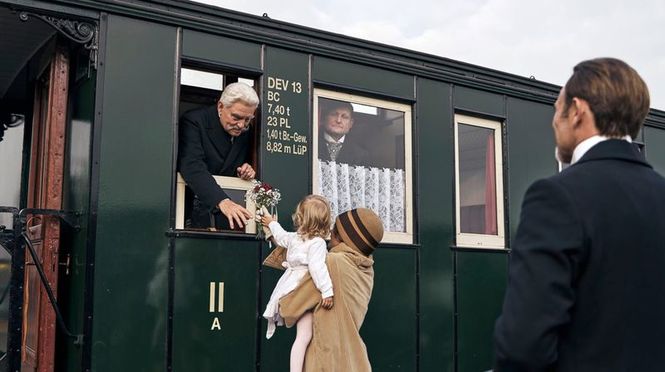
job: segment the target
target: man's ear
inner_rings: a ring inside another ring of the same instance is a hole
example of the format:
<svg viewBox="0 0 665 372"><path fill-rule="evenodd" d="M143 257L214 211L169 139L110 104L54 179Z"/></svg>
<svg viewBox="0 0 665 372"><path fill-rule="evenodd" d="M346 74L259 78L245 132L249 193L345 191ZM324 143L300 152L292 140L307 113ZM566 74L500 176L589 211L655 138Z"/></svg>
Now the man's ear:
<svg viewBox="0 0 665 372"><path fill-rule="evenodd" d="M221 100L220 99L217 103L217 109L218 117L222 118L221 117L221 110L222 110L224 106Z"/></svg>
<svg viewBox="0 0 665 372"><path fill-rule="evenodd" d="M577 97L573 97L570 105L568 111L568 117L573 126L573 127L577 127L582 124L589 109L588 104L586 101Z"/></svg>

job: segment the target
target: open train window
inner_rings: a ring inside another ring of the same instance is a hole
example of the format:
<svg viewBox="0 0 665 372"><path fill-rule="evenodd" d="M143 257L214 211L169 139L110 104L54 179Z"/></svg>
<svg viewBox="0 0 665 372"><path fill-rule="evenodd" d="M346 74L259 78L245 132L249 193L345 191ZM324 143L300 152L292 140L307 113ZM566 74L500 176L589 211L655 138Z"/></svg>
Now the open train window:
<svg viewBox="0 0 665 372"><path fill-rule="evenodd" d="M455 164L456 184L456 228L457 246L481 248L505 248L504 227L501 122L455 114L455 149L456 157Z"/></svg>
<svg viewBox="0 0 665 372"><path fill-rule="evenodd" d="M258 131L256 127L258 119L248 119L249 130L241 135L246 138L241 142L237 139L242 137L226 138L218 118L218 111L216 107L224 87L235 82L242 82L256 89L257 81L250 77L237 74L222 72L211 69L196 67L183 63L180 73L180 93L178 110L179 124L178 149L180 158L185 151L190 151L197 146L203 152L203 141L207 141L219 151L220 159L231 154L242 157L242 161L250 164L257 172L257 139ZM179 169L176 179L176 211L175 229L235 232L253 234L256 224L250 223L243 229L230 229L227 220L215 206L207 205L204 197L199 197L187 183ZM213 170L212 174L215 182L232 201L244 206L253 213L253 206L246 202L244 196L246 190L252 187L251 183L235 177L224 176ZM201 129L201 133L189 131L189 135L184 135L183 115L196 113L197 117L205 118L207 129ZM194 144L184 144L194 135L202 139ZM239 150L232 148L241 143L244 149L241 155L234 154ZM205 159L205 170L215 166ZM223 140L227 140L229 144L217 146ZM220 162L221 170L227 166L226 162ZM178 161L178 167L184 166Z"/></svg>
<svg viewBox="0 0 665 372"><path fill-rule="evenodd" d="M411 137L411 107L404 104L315 88L313 107L313 191L330 199L333 216L353 208L362 207L374 210L384 223L384 242L413 244Z"/></svg>

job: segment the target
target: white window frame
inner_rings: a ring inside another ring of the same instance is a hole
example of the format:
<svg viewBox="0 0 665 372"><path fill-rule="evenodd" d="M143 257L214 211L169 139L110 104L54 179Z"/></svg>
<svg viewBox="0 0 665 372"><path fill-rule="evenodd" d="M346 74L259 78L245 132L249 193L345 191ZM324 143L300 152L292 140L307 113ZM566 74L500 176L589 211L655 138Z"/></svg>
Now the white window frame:
<svg viewBox="0 0 665 372"><path fill-rule="evenodd" d="M456 217L456 243L457 247L476 248L505 249L504 209L503 172L502 131L502 122L490 120L459 114L455 114L454 119L455 123L454 127L455 145L455 193L456 205L455 209ZM480 127L490 129L494 131L495 156L495 169L497 213L497 235L466 233L461 232L460 210L461 210L460 190L459 159L459 137L458 130L459 124Z"/></svg>
<svg viewBox="0 0 665 372"><path fill-rule="evenodd" d="M185 217L185 198L186 182L178 171L177 176L176 201L176 211L175 228L181 230L185 229L184 225ZM252 182L235 177L221 176L214 176L213 177L219 186L223 189L228 189L246 191L254 187ZM256 223L250 220L245 226L244 234L256 234ZM256 211L255 203L251 200L247 199L244 206L253 216ZM225 231L211 228L212 231Z"/></svg>
<svg viewBox="0 0 665 372"><path fill-rule="evenodd" d="M314 192L320 189L318 178L318 147L319 110L318 106L319 98L325 98L381 108L390 110L399 111L404 113L404 117L405 189L405 232L384 232L382 243L414 244L413 233L413 197L412 174L412 109L410 105L402 104L389 101L365 97L353 94L344 93L317 88L315 88L313 94L313 112L312 159L312 174L313 180L312 185Z"/></svg>

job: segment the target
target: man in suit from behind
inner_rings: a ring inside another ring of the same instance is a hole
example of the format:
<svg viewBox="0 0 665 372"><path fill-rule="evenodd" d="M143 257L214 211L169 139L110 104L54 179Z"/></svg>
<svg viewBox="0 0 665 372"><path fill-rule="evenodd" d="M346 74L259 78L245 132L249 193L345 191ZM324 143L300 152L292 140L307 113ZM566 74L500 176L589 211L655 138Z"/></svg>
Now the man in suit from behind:
<svg viewBox="0 0 665 372"><path fill-rule="evenodd" d="M249 154L249 133L250 123L259 104L259 98L253 88L246 84L239 82L227 85L216 105L193 110L186 113L181 117L179 124L179 145L178 168L184 179L195 195L192 208L191 227L197 228L214 227L243 227L248 219L252 217L250 212L230 199L224 190L214 180L213 175L234 176L247 180L255 178L255 171L247 161Z"/></svg>
<svg viewBox="0 0 665 372"><path fill-rule="evenodd" d="M665 179L654 171L631 141L638 135L649 109L649 94L646 85L634 69L618 59L602 58L579 63L556 100L553 127L559 160L572 165L560 173L532 184L525 194L519 224L510 256L508 282L502 312L495 326L495 371L661 371L665 369L665 199Z"/></svg>

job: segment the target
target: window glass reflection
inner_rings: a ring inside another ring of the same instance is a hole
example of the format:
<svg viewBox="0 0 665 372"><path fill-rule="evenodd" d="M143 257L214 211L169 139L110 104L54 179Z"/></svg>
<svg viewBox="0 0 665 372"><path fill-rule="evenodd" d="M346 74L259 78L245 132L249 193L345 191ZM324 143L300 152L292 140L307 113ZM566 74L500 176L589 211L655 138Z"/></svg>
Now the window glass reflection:
<svg viewBox="0 0 665 372"><path fill-rule="evenodd" d="M319 97L319 117L318 124L319 139L318 158L321 160L347 164L381 168L404 169L405 156L404 147L404 134L405 120L404 112L384 108Z"/></svg>
<svg viewBox="0 0 665 372"><path fill-rule="evenodd" d="M493 235L497 235L497 225L495 163L494 130L487 128L458 124L459 170L460 232Z"/></svg>
<svg viewBox="0 0 665 372"><path fill-rule="evenodd" d="M327 197L330 201L334 216L352 208L364 207L372 209L381 217L387 232L411 233L410 208L410 175L410 169L406 168L408 142L405 135L407 130L407 112L410 116L410 107L390 102L345 95L348 99L337 99L333 92L329 97L316 96L314 125L317 136L315 178L315 191Z"/></svg>

